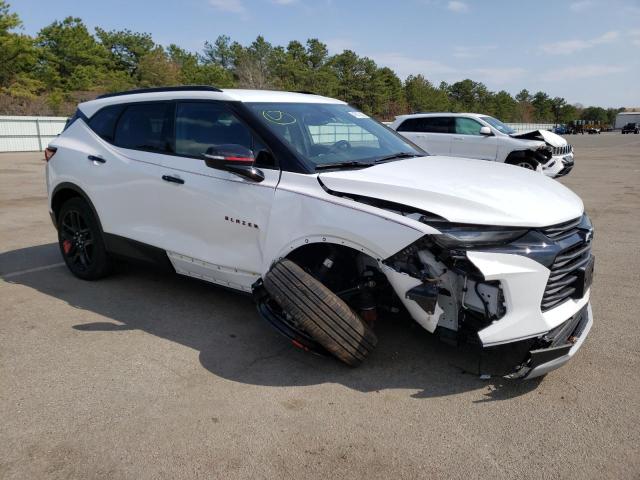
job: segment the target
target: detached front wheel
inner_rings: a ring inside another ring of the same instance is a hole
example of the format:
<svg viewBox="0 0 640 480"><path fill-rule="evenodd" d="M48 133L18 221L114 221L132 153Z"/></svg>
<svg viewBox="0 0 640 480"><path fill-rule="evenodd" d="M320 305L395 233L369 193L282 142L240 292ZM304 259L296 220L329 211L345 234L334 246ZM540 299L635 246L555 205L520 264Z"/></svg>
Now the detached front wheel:
<svg viewBox="0 0 640 480"><path fill-rule="evenodd" d="M74 275L85 280L95 280L106 276L112 267L104 243L98 221L87 203L82 198L72 198L63 204L58 216L58 237L60 250L67 266Z"/></svg>
<svg viewBox="0 0 640 480"><path fill-rule="evenodd" d="M292 316L296 323L315 340L341 361L351 366L358 366L376 346L377 338L373 332L347 304L316 279L292 261L285 259L276 263L264 277L264 288L285 312Z"/></svg>

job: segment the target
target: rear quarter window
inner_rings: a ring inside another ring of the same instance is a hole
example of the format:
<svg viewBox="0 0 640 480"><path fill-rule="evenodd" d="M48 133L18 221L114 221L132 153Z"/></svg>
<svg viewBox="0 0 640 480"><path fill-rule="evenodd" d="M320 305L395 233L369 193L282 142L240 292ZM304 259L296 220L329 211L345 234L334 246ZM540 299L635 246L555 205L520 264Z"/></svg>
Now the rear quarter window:
<svg viewBox="0 0 640 480"><path fill-rule="evenodd" d="M116 123L124 107L121 105L114 105L103 108L94 114L89 121L89 126L95 133L108 142L113 142Z"/></svg>

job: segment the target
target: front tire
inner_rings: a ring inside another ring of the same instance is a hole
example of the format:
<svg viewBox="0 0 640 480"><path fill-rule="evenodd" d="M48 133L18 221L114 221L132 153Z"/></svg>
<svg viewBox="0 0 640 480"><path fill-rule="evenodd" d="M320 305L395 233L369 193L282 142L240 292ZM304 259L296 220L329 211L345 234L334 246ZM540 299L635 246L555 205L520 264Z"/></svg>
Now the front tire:
<svg viewBox="0 0 640 480"><path fill-rule="evenodd" d="M97 280L109 274L111 269L111 262L106 250L98 220L89 206L83 199L75 197L65 202L60 210L57 221L59 246L64 260L68 268L75 276L84 280Z"/></svg>
<svg viewBox="0 0 640 480"><path fill-rule="evenodd" d="M517 160L517 161L512 164L514 165L529 170L536 171L538 164L534 160L528 159L524 158L526 159Z"/></svg>
<svg viewBox="0 0 640 480"><path fill-rule="evenodd" d="M284 259L275 264L264 278L264 287L285 312L289 314L300 327L337 358L350 366L358 366L376 346L377 338L373 332L347 304L316 279L290 260Z"/></svg>

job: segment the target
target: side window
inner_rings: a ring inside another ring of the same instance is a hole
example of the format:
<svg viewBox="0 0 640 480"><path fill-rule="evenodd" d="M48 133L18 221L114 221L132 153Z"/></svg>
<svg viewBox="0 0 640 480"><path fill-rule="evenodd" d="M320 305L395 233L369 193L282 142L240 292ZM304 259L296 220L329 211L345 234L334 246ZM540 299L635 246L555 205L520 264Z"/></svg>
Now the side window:
<svg viewBox="0 0 640 480"><path fill-rule="evenodd" d="M232 114L221 106L211 103L192 103L179 103L177 108L176 121L176 154L200 158L206 152L209 147L224 144L237 144L253 150L254 146L251 131Z"/></svg>
<svg viewBox="0 0 640 480"><path fill-rule="evenodd" d="M432 133L441 133L445 134L449 133L453 133L453 117L426 117L421 120L423 120L422 131Z"/></svg>
<svg viewBox="0 0 640 480"><path fill-rule="evenodd" d="M162 153L172 153L171 142L173 112L172 103L160 103L129 104L119 118L115 132L114 143L118 146L125 148L144 150Z"/></svg>
<svg viewBox="0 0 640 480"><path fill-rule="evenodd" d="M450 117L421 117L417 118L407 119L399 126L398 131L416 132L425 133L453 133L453 119Z"/></svg>
<svg viewBox="0 0 640 480"><path fill-rule="evenodd" d="M402 123L401 123L397 129L397 131L402 132L420 132L422 131L420 123L422 119L420 118L412 118L406 120Z"/></svg>
<svg viewBox="0 0 640 480"><path fill-rule="evenodd" d="M455 117L455 134L472 135L480 135L480 128L483 126L475 120L469 118L461 117Z"/></svg>
<svg viewBox="0 0 640 480"><path fill-rule="evenodd" d="M113 106L104 107L93 115L89 121L89 126L95 133L108 142L114 142L114 134L116 122L123 109L123 105L111 105Z"/></svg>

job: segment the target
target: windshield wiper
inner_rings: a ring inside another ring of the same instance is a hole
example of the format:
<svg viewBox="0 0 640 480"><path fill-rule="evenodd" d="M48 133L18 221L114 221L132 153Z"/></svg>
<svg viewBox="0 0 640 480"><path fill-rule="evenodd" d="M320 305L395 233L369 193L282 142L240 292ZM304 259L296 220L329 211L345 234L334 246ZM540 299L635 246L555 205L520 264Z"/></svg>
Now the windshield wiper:
<svg viewBox="0 0 640 480"><path fill-rule="evenodd" d="M373 163L369 162L355 161L350 161L346 162L327 163L316 165L315 169L316 171L323 170L331 169L354 168L364 168L373 166Z"/></svg>
<svg viewBox="0 0 640 480"><path fill-rule="evenodd" d="M410 158L419 157L420 155L416 153L406 152L399 152L394 154L393 154L379 158L375 160L375 163L380 163L391 160L395 159Z"/></svg>

